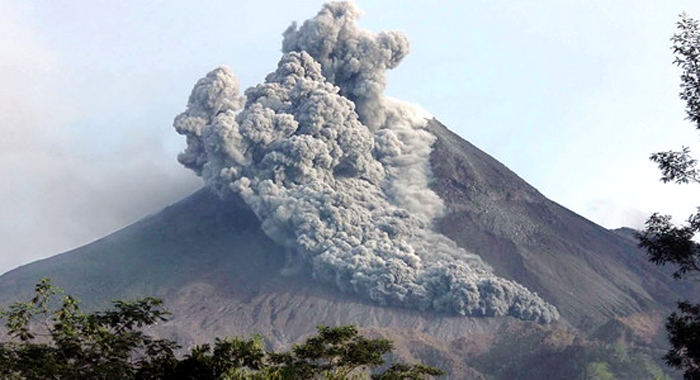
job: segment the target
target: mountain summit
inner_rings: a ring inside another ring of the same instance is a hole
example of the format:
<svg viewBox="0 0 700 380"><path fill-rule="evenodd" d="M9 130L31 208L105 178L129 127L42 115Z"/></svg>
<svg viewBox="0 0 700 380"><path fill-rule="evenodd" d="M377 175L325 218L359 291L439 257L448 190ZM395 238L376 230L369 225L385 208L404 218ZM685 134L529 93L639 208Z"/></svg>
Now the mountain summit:
<svg viewBox="0 0 700 380"><path fill-rule="evenodd" d="M371 33L355 26L360 11L351 2L327 3L316 17L286 30L278 69L242 95L231 69L216 68L195 84L185 111L175 118L174 129L187 138L187 148L177 159L204 179L205 188L160 212L86 246L0 275L0 301L7 302L29 292L37 280L46 276L91 307L102 307L111 300L153 295L164 298L176 317L159 328L159 333L178 337L183 342L197 342L215 336L260 333L273 345L285 345L323 325L353 324L363 327L414 331L431 339L453 341L532 321L545 325L566 326L588 333L614 318L646 314L669 306L681 296L669 277L648 262L631 240L604 229L551 201L496 160L453 133L420 107L384 97L385 71L396 67L408 52L408 39L398 32Z"/></svg>
<svg viewBox="0 0 700 380"><path fill-rule="evenodd" d="M433 178L430 188L445 201L445 214L434 221L434 228L466 251L479 252L495 274L526 286L557 307L566 322L583 329L593 328L611 318L664 308L681 296L670 278L648 262L634 243L585 219L549 200L499 162L453 133L437 121L431 119L426 130L436 137L430 156ZM255 297L267 298L265 289L273 287L292 298L306 299L318 297L345 307L360 307L384 314L405 314L433 320L463 321L468 324L483 318L468 318L429 311L411 311L403 306L385 307L363 297L313 279L310 269L302 267L290 272L288 248L270 239L252 209L237 195L229 194L224 200L211 190L205 188L160 212L97 241L69 252L24 266L0 276L0 300L7 301L31 291L33 283L42 277L51 277L60 286L94 306L105 305L109 300L150 295L162 296L170 303L189 308L197 308L199 303L210 303L214 294L228 313L239 304L248 308ZM296 310L297 318L311 326L332 322ZM203 298L181 298L195 289L212 293ZM268 312L276 314L291 306L279 303ZM349 312L336 322L356 323Z"/></svg>
<svg viewBox="0 0 700 380"><path fill-rule="evenodd" d="M288 271L309 270L313 278L380 304L461 315L484 316L509 316L546 323L560 318L556 308L522 285L494 274L477 252L468 252L434 228L433 221L445 212L444 201L428 186L432 179L430 155L435 138L427 129L429 115L419 107L384 97L385 71L398 65L409 49L406 37L397 32L370 33L355 26L360 11L350 2L327 3L317 16L298 27L294 24L284 33L283 54L276 70L268 75L263 83L248 89L240 97L238 84L230 69L218 68L196 83L185 111L175 119L175 130L187 137L187 147L178 160L203 178L207 186L223 198L235 194L256 214L267 237L286 249Z"/></svg>

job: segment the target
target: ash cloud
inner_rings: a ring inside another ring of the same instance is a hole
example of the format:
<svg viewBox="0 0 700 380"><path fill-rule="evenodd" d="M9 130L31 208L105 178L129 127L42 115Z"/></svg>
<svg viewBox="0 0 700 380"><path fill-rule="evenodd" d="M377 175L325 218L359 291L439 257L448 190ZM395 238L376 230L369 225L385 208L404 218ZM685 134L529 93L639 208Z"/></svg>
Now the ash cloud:
<svg viewBox="0 0 700 380"><path fill-rule="evenodd" d="M401 32L381 32L376 35L368 31L361 30L355 25L361 14L360 10L353 5L345 2L327 3L315 18L305 21L299 29L295 22L285 31L282 49L284 53L305 51L321 64L323 74L326 79L340 88L340 94L353 102L362 123L374 130L386 122L383 92L386 86L386 70L395 68L409 52L409 39Z"/></svg>
<svg viewBox="0 0 700 380"><path fill-rule="evenodd" d="M340 290L361 295L376 303L471 316L510 316L547 323L559 318L557 310L521 285L493 275L491 268L476 255L459 248L454 242L432 229L432 220L444 212L442 200L428 187L431 178L429 157L435 137L425 129L429 115L416 106L383 97L386 70L396 67L408 51L408 38L397 32L370 33L355 26L361 12L350 2L327 3L316 17L298 27L294 24L284 33L283 54L276 70L267 76L264 83L247 89L244 97L239 94L239 85L229 68L217 68L195 85L186 110L173 122L177 132L187 137L188 148L178 157L180 162L200 175L208 186L224 197L232 193L240 196L257 215L266 234L288 250L289 269L298 266L308 269L316 280L336 285Z"/></svg>

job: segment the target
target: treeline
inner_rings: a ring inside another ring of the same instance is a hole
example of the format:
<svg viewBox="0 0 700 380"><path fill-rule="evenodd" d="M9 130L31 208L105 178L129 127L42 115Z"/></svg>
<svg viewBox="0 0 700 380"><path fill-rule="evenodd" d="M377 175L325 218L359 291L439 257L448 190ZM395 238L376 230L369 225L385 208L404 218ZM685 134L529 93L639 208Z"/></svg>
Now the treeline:
<svg viewBox="0 0 700 380"><path fill-rule="evenodd" d="M181 380L289 379L424 379L445 374L442 370L421 364L386 363L384 357L394 349L393 342L385 339L370 339L362 336L354 326L330 327L318 327L317 334L283 352L267 351L261 336L250 338L216 338L213 343L196 346L183 356L175 355L180 347L175 341L155 338L145 333L144 328L167 320L169 313L163 309L161 300L150 297L134 301L114 301L112 309L88 313L80 309L78 300L53 286L48 279L43 279L35 287L34 297L26 302L18 302L0 310L0 316L4 321L9 340L0 343L0 379L53 379L123 379L146 380L166 379Z"/></svg>

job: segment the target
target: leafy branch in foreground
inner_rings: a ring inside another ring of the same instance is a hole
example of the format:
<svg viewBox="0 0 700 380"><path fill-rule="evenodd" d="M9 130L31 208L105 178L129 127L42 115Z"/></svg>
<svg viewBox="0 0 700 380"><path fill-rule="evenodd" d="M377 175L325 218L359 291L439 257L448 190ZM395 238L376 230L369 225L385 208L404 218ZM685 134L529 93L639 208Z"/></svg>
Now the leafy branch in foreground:
<svg viewBox="0 0 700 380"><path fill-rule="evenodd" d="M700 231L700 208L697 213L689 217L686 224L681 226L672 225L670 216L653 214L646 223L645 229L638 234L639 245L646 250L650 261L658 265L670 265L676 267L672 277L677 279L700 278L700 245L693 239ZM680 98L686 102L686 119L695 125L696 129L700 129L700 23L683 13L677 25L678 31L671 39L675 56L674 63L682 69ZM678 309L667 319L666 327L672 347L664 357L668 365L684 371L684 379L700 379L700 306L685 301L678 303ZM692 183L700 184L700 172L697 168L698 161L691 156L689 148L683 147L681 151L669 151L652 154L650 159L657 164L662 174L661 181L683 184Z"/></svg>
<svg viewBox="0 0 700 380"><path fill-rule="evenodd" d="M179 359L175 353L180 347L174 341L154 338L144 333L141 329L167 320L168 312L161 308L162 300L150 297L134 301L114 301L112 309L85 314L80 310L79 301L70 296L56 297L63 292L53 286L47 278L36 284L34 297L29 302L17 302L0 311L0 318L4 319L6 331L13 340L0 342L0 379L130 379L141 380L171 379L175 380L262 379L355 379L366 378L392 380L405 379L421 379L446 374L441 370L421 364L393 364L383 373L372 373L385 364L384 356L393 350L393 343L385 339L371 339L361 336L354 326L329 327L318 326L318 333L287 352L266 352L263 337L256 336L251 339L231 338L216 338L213 345L205 344L192 348L188 354Z"/></svg>
<svg viewBox="0 0 700 380"><path fill-rule="evenodd" d="M165 320L168 313L160 308L161 301L151 297L133 302L120 301L114 302L114 310L85 314L80 310L78 301L69 295L61 297L58 309L51 309L55 296L62 292L50 284L49 279L44 279L35 286L35 296L28 302L16 302L6 310L0 310L0 316L6 321L5 326L9 335L18 340L0 343L0 375L11 378L44 379L52 378L69 379L134 378L139 371L147 372L159 367L166 367L175 362L173 351L178 346L172 341L154 339L138 329Z"/></svg>

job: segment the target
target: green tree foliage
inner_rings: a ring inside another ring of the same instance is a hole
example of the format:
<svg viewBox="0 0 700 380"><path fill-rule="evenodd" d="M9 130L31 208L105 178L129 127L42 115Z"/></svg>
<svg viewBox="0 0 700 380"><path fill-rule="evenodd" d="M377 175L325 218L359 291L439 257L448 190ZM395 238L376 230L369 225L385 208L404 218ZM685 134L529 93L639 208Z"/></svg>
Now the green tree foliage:
<svg viewBox="0 0 700 380"><path fill-rule="evenodd" d="M391 341L384 339L369 339L360 335L357 329L353 326L346 326L334 328L319 326L317 335L307 339L303 344L295 345L290 352L270 354L270 361L273 365L284 378L297 379L311 379L315 378L330 379L362 378L374 368L384 365L385 361L382 357L392 351L394 347ZM420 379L446 374L442 370L420 364L408 364L396 363L380 374L373 374L370 378L379 380Z"/></svg>
<svg viewBox="0 0 700 380"><path fill-rule="evenodd" d="M372 375L372 380L417 380L424 379L428 376L440 376L445 374L445 372L437 368L428 366L423 364L414 364L394 363L384 373Z"/></svg>
<svg viewBox="0 0 700 380"><path fill-rule="evenodd" d="M313 378L314 374L321 373L330 379L344 379L356 370L364 370L381 365L385 362L382 357L393 349L393 345L391 341L383 339L369 339L360 335L355 327L351 326L332 328L320 326L318 330L318 334L310 338L304 343L293 347L291 351L283 353L271 353L270 361L276 365L280 365L284 370L284 374L290 378Z"/></svg>
<svg viewBox="0 0 700 380"><path fill-rule="evenodd" d="M666 325L670 342L672 347L665 357L668 364L673 367L678 368L683 370L685 379L700 379L700 369L698 365L700 362L700 305L686 302L680 302L676 311L671 314L667 321Z"/></svg>
<svg viewBox="0 0 700 380"><path fill-rule="evenodd" d="M0 309L0 318L4 319L6 331L12 339L0 343L0 378L35 380L51 379L70 380L85 379L186 380L285 379L356 379L365 378L380 379L423 379L444 374L441 370L420 364L394 364L382 373L372 373L385 364L384 356L393 350L393 343L389 340L364 338L354 326L318 327L318 333L287 352L266 352L263 338L257 335L251 339L232 338L216 339L213 345L205 344L192 348L188 354L179 359L175 353L180 347L173 341L152 338L141 329L166 320L169 313L161 308L161 300L150 297L131 302L115 301L112 309L87 314L81 311L77 300L70 296L56 297L62 292L45 279L36 285L34 298L27 302L17 302L5 309Z"/></svg>
<svg viewBox="0 0 700 380"><path fill-rule="evenodd" d="M155 339L144 334L139 328L165 320L168 313L160 308L161 301L154 298L146 298L134 302L116 301L113 310L88 314L81 312L78 301L70 296L63 296L57 309L52 309L56 296L60 291L45 279L36 285L34 298L28 302L17 302L5 310L0 311L0 317L4 318L7 332L16 340L0 343L0 377L14 379L133 379L139 373L156 373L175 364L173 350L178 346L172 341Z"/></svg>
<svg viewBox="0 0 700 380"><path fill-rule="evenodd" d="M700 231L700 207L697 213L691 216L684 225L678 226L672 224L670 216L653 214L646 223L645 229L638 234L639 245L647 251L650 261L659 265L671 265L675 267L674 278L678 279L691 278L698 279L700 274L700 245L691 239ZM674 63L682 69L680 98L686 102L687 119L700 129L700 23L685 14L681 14L677 32L671 39L675 56ZM678 304L678 309L668 318L666 326L672 347L665 357L666 362L671 366L682 370L686 379L700 379L700 305L694 305L686 301ZM651 155L651 160L656 162L662 174L661 180L665 182L688 183L700 183L700 172L697 168L697 161L691 156L689 148L684 147L679 151L660 152Z"/></svg>

